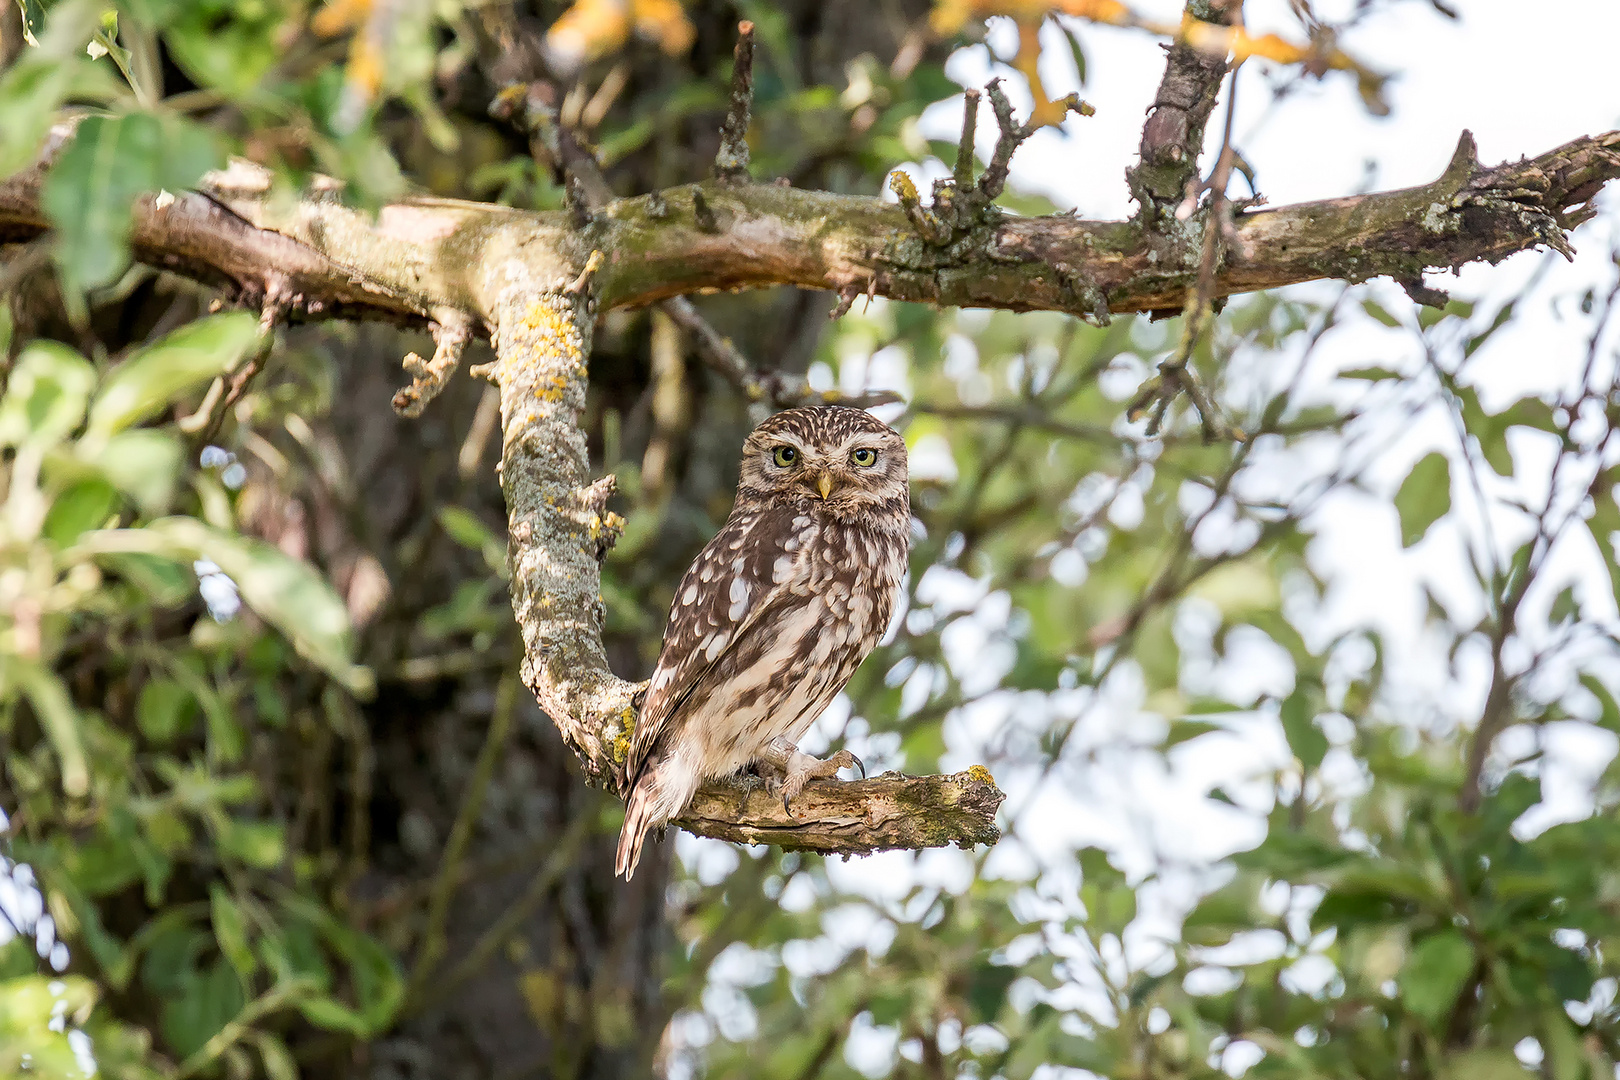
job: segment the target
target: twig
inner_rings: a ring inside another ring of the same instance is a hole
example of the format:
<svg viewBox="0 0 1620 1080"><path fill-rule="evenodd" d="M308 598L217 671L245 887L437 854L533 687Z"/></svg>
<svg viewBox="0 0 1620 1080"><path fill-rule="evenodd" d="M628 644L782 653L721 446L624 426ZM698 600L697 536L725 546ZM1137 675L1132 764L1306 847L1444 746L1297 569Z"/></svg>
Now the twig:
<svg viewBox="0 0 1620 1080"><path fill-rule="evenodd" d="M729 109L721 133L721 138L713 169L715 179L723 183L747 183L750 179L749 171L750 153L747 141L753 93L754 28L753 21L743 20L738 25L738 38L735 45Z"/></svg>
<svg viewBox="0 0 1620 1080"><path fill-rule="evenodd" d="M954 183L957 189L965 191L972 187L974 181L976 125L980 99L980 91L974 87L964 90L964 117L953 174Z"/></svg>
<svg viewBox="0 0 1620 1080"><path fill-rule="evenodd" d="M1012 106L1000 86L1001 79L995 77L985 87L999 126L999 136L990 162L978 183L978 189L989 200L999 196L1004 188L1009 171L1011 158L1016 149L1036 131L1033 125L1017 122Z"/></svg>
<svg viewBox="0 0 1620 1080"><path fill-rule="evenodd" d="M287 279L280 271L271 271L267 276L258 334L253 350L226 383L224 376L215 380L196 413L177 422L181 430L196 433L192 441L197 448L206 447L215 440L231 408L243 397L254 378L259 374L273 349L277 326L284 322L293 299Z"/></svg>
<svg viewBox="0 0 1620 1080"><path fill-rule="evenodd" d="M468 315L455 309L441 308L435 310L430 332L435 342L435 351L431 360L425 360L413 350L402 360L402 367L413 376L411 385L397 391L392 400L392 408L400 416L413 419L420 417L428 404L441 393L458 366L466 346L473 336L473 321Z"/></svg>
<svg viewBox="0 0 1620 1080"><path fill-rule="evenodd" d="M1195 408L1206 443L1229 437L1245 439L1243 431L1226 427L1215 404L1189 365L1191 354L1211 319L1217 267L1227 244L1226 233L1230 216L1230 203L1226 194L1235 158L1231 144L1235 115L1236 81L1241 64L1232 69L1222 146L1209 180L1204 186L1211 192L1194 289L1189 291L1183 314L1182 331L1174 352L1158 366L1157 374L1145 382L1127 409L1127 417L1133 421L1150 408L1152 412L1146 431L1151 438L1161 432L1169 407L1178 395L1185 393Z"/></svg>
<svg viewBox="0 0 1620 1080"><path fill-rule="evenodd" d="M243 1007L241 1011L200 1048L184 1060L170 1076L170 1080L188 1080L218 1059L224 1052L251 1032L258 1021L282 1008L292 1005L298 997L318 989L313 979L297 978L276 985Z"/></svg>
<svg viewBox="0 0 1620 1080"><path fill-rule="evenodd" d="M803 376L776 371L762 373L755 369L730 340L722 335L701 315L686 297L677 297L663 302L660 306L680 328L688 333L707 365L725 378L751 401L767 403L777 408L789 408L801 405L834 403L863 408L904 401L899 395L886 391L875 391L860 395L844 395L835 391L816 391Z"/></svg>
<svg viewBox="0 0 1620 1080"><path fill-rule="evenodd" d="M1141 218L1154 229L1162 227L1171 208L1182 200L1197 171L1198 156L1202 152L1205 128L1226 69L1226 49L1214 52L1178 38L1169 48L1166 68L1142 133L1139 162L1127 170L1127 183L1134 198L1139 202ZM1240 0L1218 0L1214 3L1188 2L1183 19L1203 17L1219 25L1230 25L1242 10Z"/></svg>
<svg viewBox="0 0 1620 1080"><path fill-rule="evenodd" d="M446 949L446 928L450 905L456 892L461 861L471 839L497 762L502 752L516 712L517 678L510 673L499 681L489 726L445 845L433 883L426 920L406 991L406 1002L419 999Z"/></svg>

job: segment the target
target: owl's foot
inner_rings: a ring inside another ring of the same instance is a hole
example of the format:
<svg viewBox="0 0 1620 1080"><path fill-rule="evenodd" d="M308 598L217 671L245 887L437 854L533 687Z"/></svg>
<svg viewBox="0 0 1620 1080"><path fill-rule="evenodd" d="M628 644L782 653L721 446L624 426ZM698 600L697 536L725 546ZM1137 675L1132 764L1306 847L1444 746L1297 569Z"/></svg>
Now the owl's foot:
<svg viewBox="0 0 1620 1080"><path fill-rule="evenodd" d="M791 801L799 795L811 779L835 779L841 768L857 768L864 780L866 773L863 762L848 750L843 750L823 760L799 751L796 745L782 737L768 743L759 759L781 773L780 786L784 809L791 816Z"/></svg>

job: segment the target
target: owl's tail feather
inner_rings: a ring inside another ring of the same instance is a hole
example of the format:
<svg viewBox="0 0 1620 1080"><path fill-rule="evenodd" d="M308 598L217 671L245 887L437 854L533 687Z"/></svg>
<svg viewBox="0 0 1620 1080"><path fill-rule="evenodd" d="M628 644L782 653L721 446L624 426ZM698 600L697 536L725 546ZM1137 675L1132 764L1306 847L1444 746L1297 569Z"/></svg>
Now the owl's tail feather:
<svg viewBox="0 0 1620 1080"><path fill-rule="evenodd" d="M617 848L615 874L629 881L639 861L643 844L647 833L655 824L653 819L655 795L658 787L655 776L644 774L640 782L636 784L628 800L625 820L621 830Z"/></svg>

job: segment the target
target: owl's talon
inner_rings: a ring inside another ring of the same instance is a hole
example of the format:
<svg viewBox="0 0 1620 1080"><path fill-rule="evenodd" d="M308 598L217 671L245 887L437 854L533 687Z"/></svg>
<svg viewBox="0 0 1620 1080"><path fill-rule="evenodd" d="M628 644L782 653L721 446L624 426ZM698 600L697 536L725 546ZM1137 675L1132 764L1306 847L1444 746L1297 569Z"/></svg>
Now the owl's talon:
<svg viewBox="0 0 1620 1080"><path fill-rule="evenodd" d="M838 771L843 768L859 769L864 779L864 764L848 750L842 750L824 760L805 754L785 739L777 738L767 745L759 760L782 772L781 789L784 812L793 817L791 802L800 794L808 782L815 779L836 779Z"/></svg>

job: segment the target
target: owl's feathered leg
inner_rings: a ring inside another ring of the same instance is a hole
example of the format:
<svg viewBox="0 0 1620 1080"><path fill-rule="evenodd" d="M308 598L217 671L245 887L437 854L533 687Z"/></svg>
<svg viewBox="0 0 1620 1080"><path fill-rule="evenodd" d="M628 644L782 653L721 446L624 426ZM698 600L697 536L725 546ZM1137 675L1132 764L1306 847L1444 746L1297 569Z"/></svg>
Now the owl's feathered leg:
<svg viewBox="0 0 1620 1080"><path fill-rule="evenodd" d="M783 737L778 737L767 743L760 756L761 760L773 766L782 773L781 788L784 810L791 814L791 801L801 793L805 785L812 779L835 778L841 768L857 768L864 779L866 772L862 761L848 750L842 750L824 760L801 752L794 743Z"/></svg>

